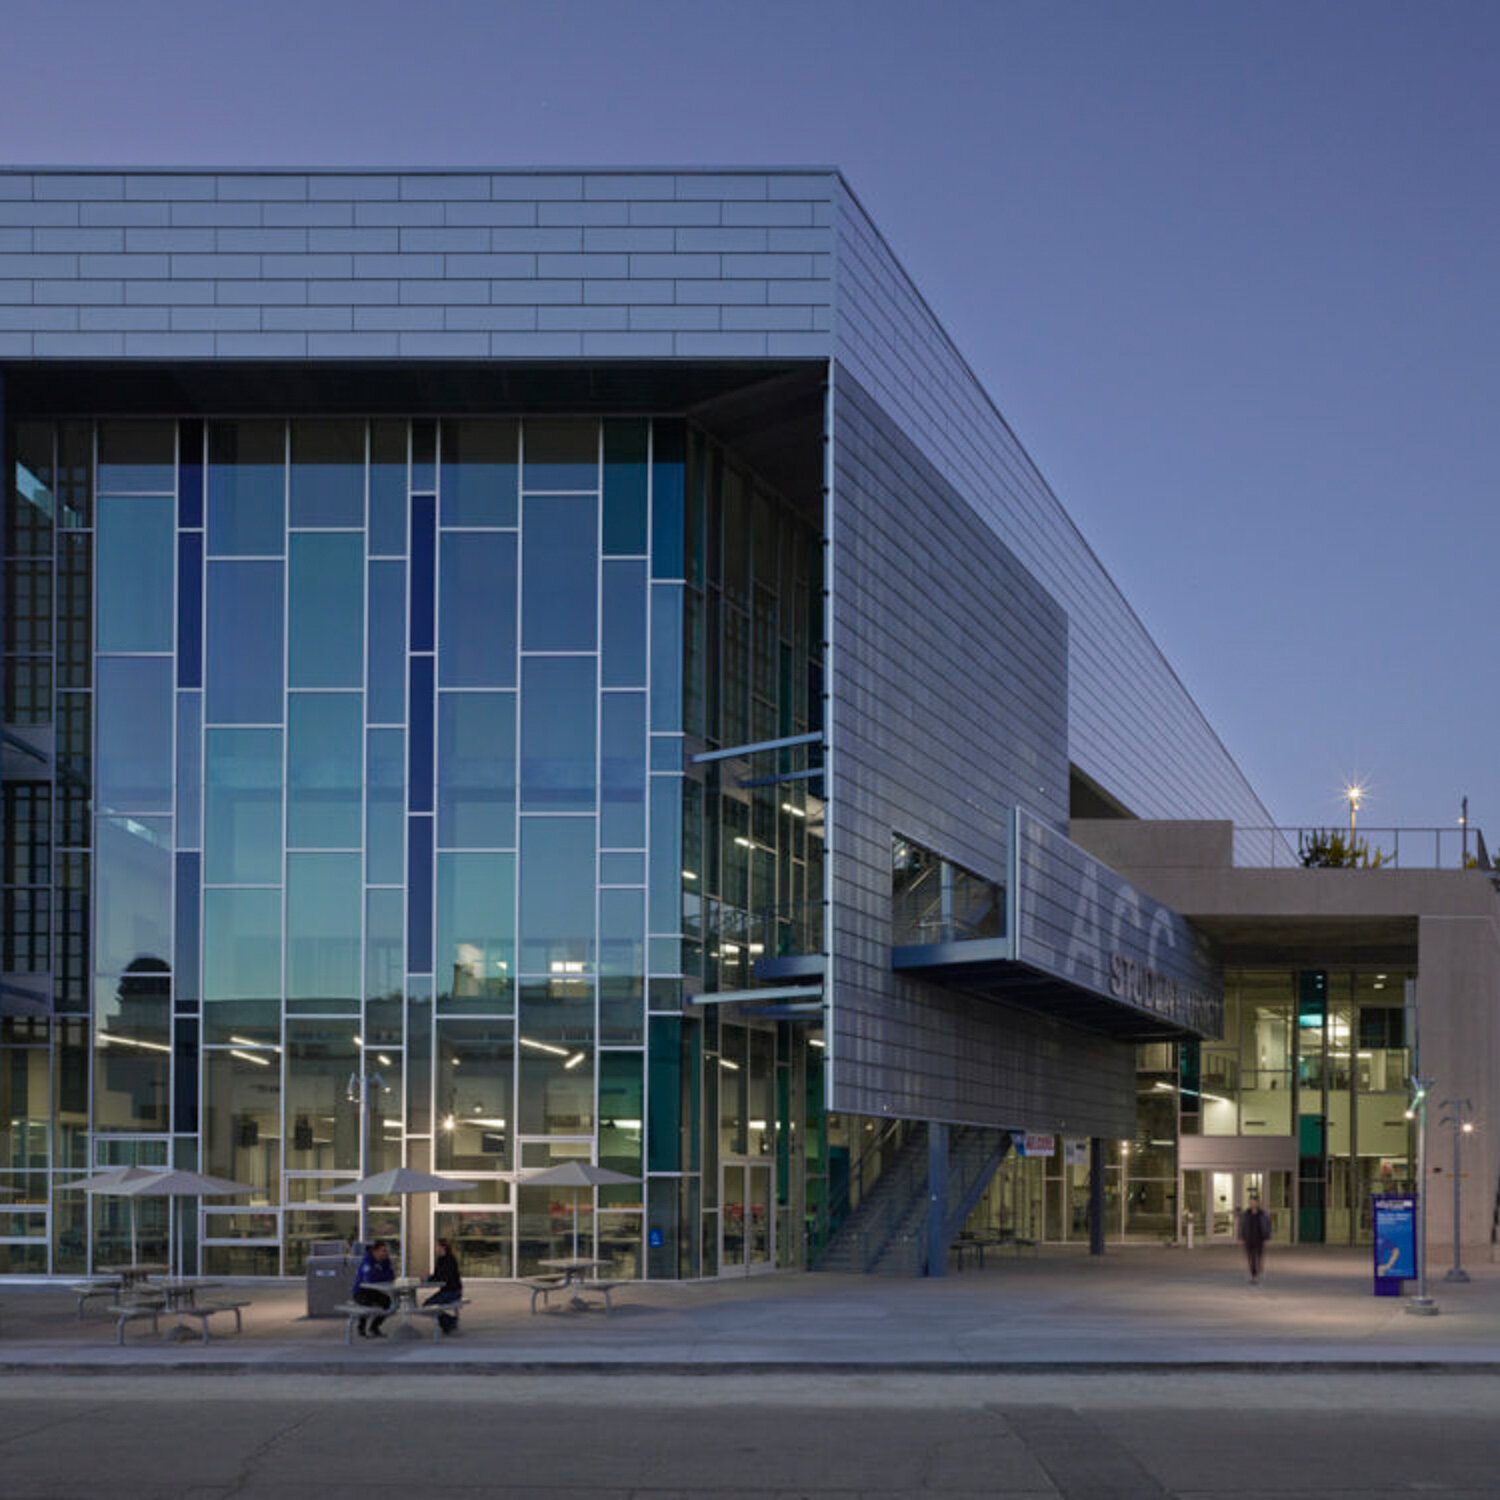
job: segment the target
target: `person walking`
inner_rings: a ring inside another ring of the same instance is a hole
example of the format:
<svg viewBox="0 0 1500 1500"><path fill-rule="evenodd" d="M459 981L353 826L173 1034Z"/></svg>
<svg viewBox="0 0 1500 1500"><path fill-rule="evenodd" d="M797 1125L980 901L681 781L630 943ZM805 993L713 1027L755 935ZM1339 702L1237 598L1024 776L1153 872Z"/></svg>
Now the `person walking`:
<svg viewBox="0 0 1500 1500"><path fill-rule="evenodd" d="M459 1267L450 1242L447 1238L437 1238L436 1245L438 1252L434 1266L433 1274L427 1279L429 1283L439 1283L438 1290L424 1300L424 1306L442 1305L461 1301L463 1289ZM443 1334L450 1334L456 1330L458 1319L457 1313L440 1313L437 1318Z"/></svg>
<svg viewBox="0 0 1500 1500"><path fill-rule="evenodd" d="M366 1250L357 1271L352 1292L352 1300L357 1304L381 1308L388 1313L392 1306L391 1294L380 1289L378 1284L392 1282L395 1278L395 1271L385 1240L375 1240ZM357 1326L360 1336L384 1337L382 1327L385 1317L381 1315L360 1319Z"/></svg>
<svg viewBox="0 0 1500 1500"><path fill-rule="evenodd" d="M1258 1196L1252 1194L1240 1218L1239 1237L1244 1244L1248 1263L1250 1285L1260 1285L1264 1256L1264 1248L1271 1236L1271 1223L1269 1215L1261 1206Z"/></svg>

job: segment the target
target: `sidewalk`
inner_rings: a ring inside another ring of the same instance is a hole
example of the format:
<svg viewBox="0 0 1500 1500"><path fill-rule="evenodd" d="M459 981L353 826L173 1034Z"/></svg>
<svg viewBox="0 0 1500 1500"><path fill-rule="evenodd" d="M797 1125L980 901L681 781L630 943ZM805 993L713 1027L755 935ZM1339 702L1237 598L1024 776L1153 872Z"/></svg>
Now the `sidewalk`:
<svg viewBox="0 0 1500 1500"><path fill-rule="evenodd" d="M244 1283L236 1293L253 1299L241 1337L216 1335L209 1344L161 1342L142 1324L131 1325L124 1348L114 1344L114 1325L95 1305L77 1322L74 1299L64 1288L0 1283L0 1371L110 1372L170 1370L333 1372L635 1371L640 1373L924 1370L961 1371L1305 1368L1359 1370L1441 1368L1500 1373L1500 1265L1477 1264L1469 1285L1430 1284L1441 1315L1410 1317L1402 1300L1373 1297L1369 1251L1272 1246L1264 1285L1249 1287L1234 1248L1113 1247L1100 1262L1073 1250L991 1256L986 1267L925 1281L786 1273L692 1285L634 1285L621 1288L611 1314L554 1309L531 1317L527 1291L508 1284L474 1283L460 1336L435 1344L428 1338L343 1343L343 1320L307 1321L301 1283Z"/></svg>

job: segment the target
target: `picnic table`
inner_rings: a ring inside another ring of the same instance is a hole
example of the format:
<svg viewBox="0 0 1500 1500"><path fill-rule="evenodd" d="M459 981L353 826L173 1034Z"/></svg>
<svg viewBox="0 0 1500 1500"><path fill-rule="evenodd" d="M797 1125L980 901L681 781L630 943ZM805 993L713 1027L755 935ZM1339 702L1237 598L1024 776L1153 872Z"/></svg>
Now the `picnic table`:
<svg viewBox="0 0 1500 1500"><path fill-rule="evenodd" d="M466 1300L425 1306L418 1301L418 1293L424 1286L436 1286L416 1277L398 1277L391 1281L359 1283L363 1287L388 1294L391 1300L390 1311L352 1301L340 1304L335 1310L347 1317L345 1343L351 1343L355 1324L369 1318L395 1319L398 1330L417 1335L416 1320L426 1318L430 1321L435 1342L440 1332L439 1318L445 1313L456 1317L460 1308L469 1304Z"/></svg>
<svg viewBox="0 0 1500 1500"><path fill-rule="evenodd" d="M611 1263L607 1260L588 1257L573 1256L538 1260L537 1264L562 1276L561 1292L574 1291L569 1304L576 1310L585 1310L593 1305L579 1294L583 1291L596 1292L604 1296L606 1313L609 1309L609 1298L615 1284L589 1279L590 1273ZM536 1306L533 1297L533 1312Z"/></svg>

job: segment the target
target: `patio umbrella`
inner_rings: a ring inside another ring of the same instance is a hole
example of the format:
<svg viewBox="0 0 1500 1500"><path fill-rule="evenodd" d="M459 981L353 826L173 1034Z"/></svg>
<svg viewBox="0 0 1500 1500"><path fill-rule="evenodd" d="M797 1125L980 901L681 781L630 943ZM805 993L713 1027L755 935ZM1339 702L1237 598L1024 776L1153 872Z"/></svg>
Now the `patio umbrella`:
<svg viewBox="0 0 1500 1500"><path fill-rule="evenodd" d="M167 1197L175 1202L178 1197L195 1197L235 1196L256 1191L253 1185L207 1175L184 1169L161 1168L113 1190L132 1199L139 1197ZM184 1270L182 1221L178 1215L176 1265L179 1276Z"/></svg>
<svg viewBox="0 0 1500 1500"><path fill-rule="evenodd" d="M472 1181L441 1176L406 1167L399 1167L386 1170L331 1190L329 1196L346 1196L360 1198L360 1237L362 1242L368 1239L368 1208L364 1200L372 1197L403 1196L444 1191L461 1192L474 1190L479 1185Z"/></svg>
<svg viewBox="0 0 1500 1500"><path fill-rule="evenodd" d="M163 1167L126 1166L106 1169L74 1179L55 1184L57 1189L79 1189L91 1195L132 1196L131 1189L134 1184L154 1178L167 1169ZM137 1230L135 1210L133 1202L130 1207L131 1257L133 1263L138 1261Z"/></svg>
<svg viewBox="0 0 1500 1500"><path fill-rule="evenodd" d="M573 1217L573 1257L578 1258L578 1224L579 1190L604 1185L637 1184L638 1179L581 1160L571 1160L559 1165L530 1172L523 1175L522 1184L526 1186L547 1186L570 1187L574 1188Z"/></svg>

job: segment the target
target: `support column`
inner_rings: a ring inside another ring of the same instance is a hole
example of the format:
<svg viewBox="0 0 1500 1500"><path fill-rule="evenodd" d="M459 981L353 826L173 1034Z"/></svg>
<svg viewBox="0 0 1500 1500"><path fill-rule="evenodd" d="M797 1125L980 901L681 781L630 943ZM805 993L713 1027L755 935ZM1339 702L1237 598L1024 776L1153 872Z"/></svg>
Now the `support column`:
<svg viewBox="0 0 1500 1500"><path fill-rule="evenodd" d="M944 1232L947 1214L947 1196L949 1129L945 1123L930 1122L928 1126L929 1158L928 1164L927 1271L928 1276L940 1277L946 1275L947 1246Z"/></svg>
<svg viewBox="0 0 1500 1500"><path fill-rule="evenodd" d="M1105 1244L1104 1205L1104 1155L1102 1138L1095 1137L1090 1139L1090 1174L1088 1215L1090 1250L1091 1256L1103 1256Z"/></svg>

